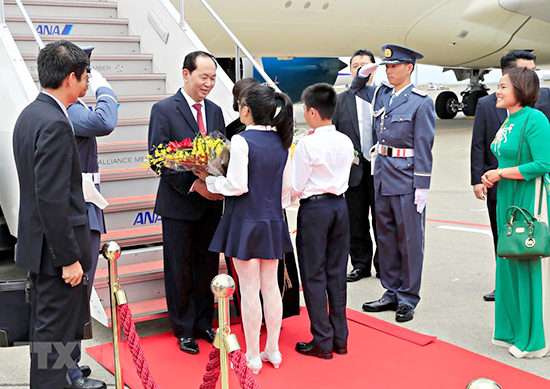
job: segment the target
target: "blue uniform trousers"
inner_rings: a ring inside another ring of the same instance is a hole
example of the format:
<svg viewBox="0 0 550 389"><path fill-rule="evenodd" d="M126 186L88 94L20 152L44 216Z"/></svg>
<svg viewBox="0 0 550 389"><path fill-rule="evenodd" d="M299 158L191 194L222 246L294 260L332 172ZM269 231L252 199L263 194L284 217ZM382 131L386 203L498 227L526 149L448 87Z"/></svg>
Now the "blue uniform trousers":
<svg viewBox="0 0 550 389"><path fill-rule="evenodd" d="M414 202L414 192L402 195L384 196L378 191L375 198L376 206L376 222L378 234L378 245L382 286L387 290L383 297L395 303L402 303L415 308L420 299L419 295L424 252L425 210L420 215L416 210Z"/></svg>
<svg viewBox="0 0 550 389"><path fill-rule="evenodd" d="M348 329L346 319L346 274L350 237L348 212L346 202L342 196L316 201L312 200L301 202L298 214L298 227L296 244L304 297L310 320L314 346L322 350L333 350L333 347L343 347L347 345Z"/></svg>

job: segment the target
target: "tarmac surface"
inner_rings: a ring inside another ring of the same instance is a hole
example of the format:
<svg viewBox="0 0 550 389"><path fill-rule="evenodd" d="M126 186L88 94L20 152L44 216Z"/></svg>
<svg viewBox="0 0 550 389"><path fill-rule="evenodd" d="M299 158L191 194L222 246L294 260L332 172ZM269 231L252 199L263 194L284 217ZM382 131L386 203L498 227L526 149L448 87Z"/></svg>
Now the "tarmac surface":
<svg viewBox="0 0 550 389"><path fill-rule="evenodd" d="M549 359L516 359L505 349L491 344L494 322L494 303L483 301L482 296L494 289L495 262L485 202L475 199L470 182L469 154L473 121L460 113L454 120L437 120L435 142L433 151L434 159L433 176L427 204L426 243L421 300L415 312L414 320L399 325L423 333L436 336L440 339L522 370L550 379ZM28 346L0 350L0 387L19 388L29 387L29 361ZM377 278L371 277L348 285L347 307L360 311L364 302L378 299L384 291ZM169 320L165 318L135 325L141 337L171 330ZM81 364L90 365L93 370L92 377L104 381L110 386L114 386L114 377L84 352ZM110 331L95 321L94 326L94 339L83 342L84 348L110 341ZM13 269L11 259L0 259L0 279L4 279ZM395 312L371 314L380 319L395 323ZM302 118L301 106L296 106L297 117ZM473 227L462 223L476 223L487 227ZM369 371L376 370L374 366L364 366ZM369 382L366 374L365 385Z"/></svg>

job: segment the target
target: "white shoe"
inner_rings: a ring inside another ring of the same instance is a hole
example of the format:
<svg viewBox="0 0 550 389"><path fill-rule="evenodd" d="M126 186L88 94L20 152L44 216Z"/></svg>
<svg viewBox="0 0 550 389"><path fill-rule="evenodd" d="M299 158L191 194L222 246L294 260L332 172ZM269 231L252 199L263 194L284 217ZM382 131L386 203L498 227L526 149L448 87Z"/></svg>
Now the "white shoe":
<svg viewBox="0 0 550 389"><path fill-rule="evenodd" d="M249 362L247 364L251 369L254 375L260 374L259 373L262 368L262 361L260 357L257 357L247 361Z"/></svg>
<svg viewBox="0 0 550 389"><path fill-rule="evenodd" d="M282 355L279 351L273 352L275 353L270 354L265 351L264 351L260 353L260 355L261 361L266 362L270 362L276 370L277 369L278 369L282 361Z"/></svg>

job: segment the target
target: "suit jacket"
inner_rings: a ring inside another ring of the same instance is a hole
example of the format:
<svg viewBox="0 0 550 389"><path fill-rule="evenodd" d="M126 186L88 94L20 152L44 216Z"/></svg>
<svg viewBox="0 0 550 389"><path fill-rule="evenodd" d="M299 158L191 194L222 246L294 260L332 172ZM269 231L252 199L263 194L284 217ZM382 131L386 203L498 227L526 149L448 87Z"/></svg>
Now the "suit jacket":
<svg viewBox="0 0 550 389"><path fill-rule="evenodd" d="M496 107L496 94L493 93L478 100L472 134L471 153L471 185L481 184L481 177L486 171L498 168L497 158L491 150L490 146L495 136L508 114L506 109ZM550 119L550 88L541 88L541 93L539 99L534 107L540 110ZM488 196L493 199L496 199L497 184L488 190Z"/></svg>
<svg viewBox="0 0 550 389"><path fill-rule="evenodd" d="M384 82L377 87L366 85L368 78L363 78L358 74L353 80L350 90L369 102L373 100L375 89L379 88L374 106L374 127L379 144L397 148L414 149L414 157L401 158L378 156L375 163L374 174L375 191L380 191L385 196L408 194L414 192L416 188L429 189L430 185L433 160L432 149L435 133L435 111L433 101L426 93L415 88L412 84L406 88L389 104L390 98L394 87Z"/></svg>
<svg viewBox="0 0 550 389"><path fill-rule="evenodd" d="M14 154L19 178L20 194L20 201L16 265L35 273L44 273L52 276L61 275L61 267L70 265L79 260L84 270L89 270L91 263L90 240L88 220L82 190L79 156L71 125L61 108L54 99L42 93L22 111L15 125L13 137Z"/></svg>
<svg viewBox="0 0 550 389"><path fill-rule="evenodd" d="M351 139L355 150L362 156L361 140L358 119L358 115L355 94L350 90L338 94L338 102L334 116L332 121L338 131L343 133ZM364 167L363 165L369 162L360 156L359 160L359 164L353 164L350 172L349 185L351 187L355 187L361 182L363 175ZM372 140L376 140L376 135L373 130Z"/></svg>
<svg viewBox="0 0 550 389"><path fill-rule="evenodd" d="M166 168L162 168L155 208L155 213L163 217L182 220L199 220L204 214L209 201L195 192L188 193L197 178L192 172L177 172ZM180 141L187 138L194 139L200 130L191 110L180 89L176 94L153 105L151 112L148 137L150 151L153 145L166 144L171 141ZM218 131L225 134L225 126L221 108L206 98L205 102L206 122L207 133ZM217 213L221 214L222 202L217 200L214 204Z"/></svg>

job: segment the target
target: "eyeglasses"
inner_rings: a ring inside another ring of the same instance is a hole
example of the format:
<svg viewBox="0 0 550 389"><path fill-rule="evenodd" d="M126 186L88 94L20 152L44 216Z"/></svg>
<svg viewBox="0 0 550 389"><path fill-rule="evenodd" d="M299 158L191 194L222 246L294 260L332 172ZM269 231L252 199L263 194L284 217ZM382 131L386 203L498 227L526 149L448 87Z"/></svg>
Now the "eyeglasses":
<svg viewBox="0 0 550 389"><path fill-rule="evenodd" d="M92 70L91 66L87 66L86 69L86 71L88 74L91 73L91 68Z"/></svg>
<svg viewBox="0 0 550 389"><path fill-rule="evenodd" d="M247 102L237 100L237 104L242 107L249 106L245 103Z"/></svg>

